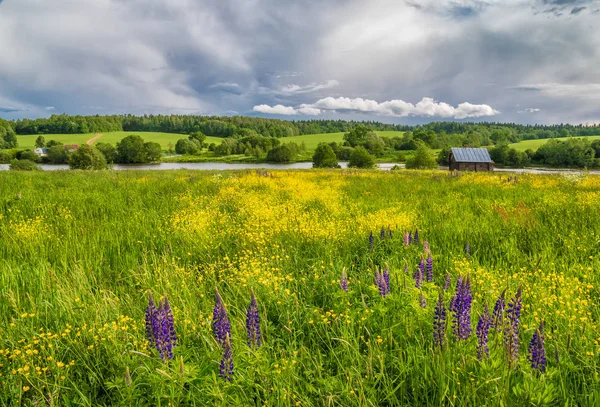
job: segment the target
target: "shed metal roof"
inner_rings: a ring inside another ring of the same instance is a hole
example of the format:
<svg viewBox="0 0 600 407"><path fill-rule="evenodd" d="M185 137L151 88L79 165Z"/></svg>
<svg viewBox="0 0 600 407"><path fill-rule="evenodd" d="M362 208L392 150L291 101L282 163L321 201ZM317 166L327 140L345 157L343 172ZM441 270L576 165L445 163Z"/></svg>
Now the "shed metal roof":
<svg viewBox="0 0 600 407"><path fill-rule="evenodd" d="M451 148L452 155L453 155L456 162L482 163L489 163L493 162L491 158L487 149L483 148Z"/></svg>

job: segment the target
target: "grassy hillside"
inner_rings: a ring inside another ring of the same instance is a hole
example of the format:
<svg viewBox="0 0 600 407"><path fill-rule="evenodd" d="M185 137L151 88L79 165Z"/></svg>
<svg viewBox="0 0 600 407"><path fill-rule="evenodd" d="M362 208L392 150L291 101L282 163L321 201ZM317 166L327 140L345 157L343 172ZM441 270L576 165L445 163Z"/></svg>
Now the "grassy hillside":
<svg viewBox="0 0 600 407"><path fill-rule="evenodd" d="M283 138L281 142L293 142L300 143L304 142L308 150L315 150L319 143L323 142L328 143L335 142L339 143L343 142L343 138L344 132L339 132L337 133L326 133L320 134L304 135L292 137ZM389 137L402 136L405 132L395 131L376 131L377 134L383 137Z"/></svg>
<svg viewBox="0 0 600 407"><path fill-rule="evenodd" d="M146 142L158 142L164 150L168 150L170 142L174 146L178 139L187 137L186 135L178 134L155 132L130 132L118 131L114 132L101 133L102 137L98 138L95 142L106 142L114 145L126 136L133 134L140 135ZM61 141L65 144L83 144L97 135L89 132L89 134L50 134L44 135L46 141L53 140ZM22 136L17 136L20 148L34 148L35 140L39 135L26 135ZM206 143L220 143L222 139L214 137L207 137Z"/></svg>
<svg viewBox="0 0 600 407"><path fill-rule="evenodd" d="M537 139L535 140L528 140L522 141L518 143L510 144L510 146L520 151L524 151L528 149L536 150L551 139ZM598 136L592 136L580 137L591 141L595 140L600 139L600 135ZM556 140L565 140L568 138L556 138Z"/></svg>
<svg viewBox="0 0 600 407"><path fill-rule="evenodd" d="M600 258L600 177L519 175L517 181L507 181L507 175L466 173L452 178L445 172L325 171L268 172L120 171L88 172L0 173L0 406L425 406L600 406L599 326ZM544 348L544 374L530 367L528 347L542 320L546 327L536 344L538 357ZM504 291L505 307L497 307L495 327L477 335L478 320L488 305L491 314ZM261 328L261 347L248 346L247 326ZM234 364L230 383L220 376L220 361ZM252 288L258 300L249 324L246 319ZM150 290L163 316L156 321L157 311L147 307ZM459 299L454 301L458 277L464 277ZM216 287L224 305L214 313ZM157 303L166 295L173 315ZM405 244L404 232L412 230L413 244ZM431 263L417 267L431 252ZM390 272L375 279L378 270ZM214 314L219 322L213 334Z"/></svg>

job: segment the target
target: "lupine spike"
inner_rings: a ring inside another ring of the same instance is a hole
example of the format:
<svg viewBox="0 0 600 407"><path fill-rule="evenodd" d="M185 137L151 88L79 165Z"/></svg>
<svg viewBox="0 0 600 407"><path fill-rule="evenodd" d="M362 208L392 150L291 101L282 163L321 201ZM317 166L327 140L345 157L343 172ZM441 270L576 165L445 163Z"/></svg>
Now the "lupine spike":
<svg viewBox="0 0 600 407"><path fill-rule="evenodd" d="M458 277L457 286L457 290L451 302L451 310L453 313L453 330L454 334L458 340L466 340L470 335L472 329L471 326L471 314L472 296L469 276L465 278Z"/></svg>
<svg viewBox="0 0 600 407"><path fill-rule="evenodd" d="M348 281L345 267L342 271L342 273L340 279L340 287L343 291L348 292Z"/></svg>
<svg viewBox="0 0 600 407"><path fill-rule="evenodd" d="M427 240L424 240L423 245L425 255L426 254L430 254L430 248L429 244Z"/></svg>
<svg viewBox="0 0 600 407"><path fill-rule="evenodd" d="M369 236L369 240L370 250L373 251L374 249L374 239L373 232L371 231Z"/></svg>
<svg viewBox="0 0 600 407"><path fill-rule="evenodd" d="M447 313L444 301L443 293L440 289L439 293L438 298L434 311L434 319L433 326L434 344L438 347L443 348L445 344L445 332L446 334Z"/></svg>
<svg viewBox="0 0 600 407"><path fill-rule="evenodd" d="M433 281L433 260L430 252L429 254L426 261L426 281L429 282Z"/></svg>
<svg viewBox="0 0 600 407"><path fill-rule="evenodd" d="M229 320L224 303L217 289L216 291L215 300L215 306L213 310L213 319L212 323L213 333L217 341L218 341L222 346L227 336L231 334L231 329Z"/></svg>
<svg viewBox="0 0 600 407"><path fill-rule="evenodd" d="M410 244L414 243L413 242L412 232L409 232L408 239L408 243Z"/></svg>
<svg viewBox="0 0 600 407"><path fill-rule="evenodd" d="M376 268L375 277L375 281L379 291L380 296L385 297L387 294L387 290L385 281L382 273L377 269Z"/></svg>
<svg viewBox="0 0 600 407"><path fill-rule="evenodd" d="M232 354L232 350L231 341L229 333L228 333L225 338L223 342L223 356L220 362L220 368L219 375L226 381L231 382L233 378L234 366Z"/></svg>
<svg viewBox="0 0 600 407"><path fill-rule="evenodd" d="M446 291L450 288L451 282L451 275L448 273L447 273L445 278L444 287L443 285L443 290Z"/></svg>
<svg viewBox="0 0 600 407"><path fill-rule="evenodd" d="M249 346L255 348L260 347L262 342L260 324L260 320L258 307L255 294L253 290L251 290L251 299L250 304L247 311L247 317L246 322L248 341Z"/></svg>
<svg viewBox="0 0 600 407"><path fill-rule="evenodd" d="M546 358L544 332L544 323L542 320L539 326L533 336L530 342L528 352L528 359L530 362L532 370L533 369L539 370L541 373L545 372L546 366Z"/></svg>
<svg viewBox="0 0 600 407"><path fill-rule="evenodd" d="M151 291L149 291L149 300L148 305L146 309L145 317L146 335L148 342L153 346L155 345L154 324L156 309L155 303Z"/></svg>
<svg viewBox="0 0 600 407"><path fill-rule="evenodd" d="M427 304L426 299L422 292L420 294L420 305L422 308L426 308Z"/></svg>
<svg viewBox="0 0 600 407"><path fill-rule="evenodd" d="M522 304L522 288L519 287L518 291L508 304L506 310L506 318L507 320L504 324L504 340L510 364L515 364L515 368L518 361L519 351L519 332L520 316Z"/></svg>
<svg viewBox="0 0 600 407"><path fill-rule="evenodd" d="M417 267L413 276L413 277L415 281L415 286L416 288L420 288L422 287L423 279L423 273L420 267Z"/></svg>
<svg viewBox="0 0 600 407"><path fill-rule="evenodd" d="M404 245L407 246L410 244L409 236L409 232L405 232L404 235Z"/></svg>
<svg viewBox="0 0 600 407"><path fill-rule="evenodd" d="M380 232L380 239L384 239L386 235L384 227L382 225Z"/></svg>
<svg viewBox="0 0 600 407"><path fill-rule="evenodd" d="M470 244L468 241L465 245L465 252L468 258L470 258L471 253L471 249Z"/></svg>
<svg viewBox="0 0 600 407"><path fill-rule="evenodd" d="M172 310L167 296L165 293L164 305L165 315L167 324L169 331L170 340L172 344L172 346L176 346L177 340L177 336L174 327L174 322Z"/></svg>
<svg viewBox="0 0 600 407"><path fill-rule="evenodd" d="M504 290L498 298L495 304L493 311L491 323L491 327L497 329L495 330L500 331L503 325L503 318L505 307L505 298L506 290Z"/></svg>
<svg viewBox="0 0 600 407"><path fill-rule="evenodd" d="M476 332L478 340L477 351L477 358L480 360L489 357L488 336L491 323L490 314L489 309L486 303L484 310L484 312L479 318Z"/></svg>
<svg viewBox="0 0 600 407"><path fill-rule="evenodd" d="M415 231L414 238L414 244L418 244L419 242L419 234L418 227Z"/></svg>
<svg viewBox="0 0 600 407"><path fill-rule="evenodd" d="M390 270L388 265L386 263L386 266L383 272L383 280L385 284L386 290L386 294L389 294L390 292Z"/></svg>

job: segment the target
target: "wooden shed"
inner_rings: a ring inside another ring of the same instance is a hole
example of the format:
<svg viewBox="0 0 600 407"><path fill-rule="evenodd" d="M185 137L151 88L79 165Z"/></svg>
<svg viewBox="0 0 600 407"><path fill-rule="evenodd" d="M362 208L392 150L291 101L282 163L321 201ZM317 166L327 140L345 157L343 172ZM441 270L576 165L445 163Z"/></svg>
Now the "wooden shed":
<svg viewBox="0 0 600 407"><path fill-rule="evenodd" d="M449 169L452 171L456 170L461 171L493 171L494 167L494 163L491 158L487 149L483 148L451 148L451 151L449 155Z"/></svg>

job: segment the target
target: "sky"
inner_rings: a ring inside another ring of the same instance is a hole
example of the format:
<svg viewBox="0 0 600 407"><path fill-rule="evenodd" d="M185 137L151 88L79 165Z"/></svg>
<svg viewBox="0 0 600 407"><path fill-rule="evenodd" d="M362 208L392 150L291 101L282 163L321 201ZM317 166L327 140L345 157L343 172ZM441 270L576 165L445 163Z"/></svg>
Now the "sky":
<svg viewBox="0 0 600 407"><path fill-rule="evenodd" d="M553 123L600 123L600 0L156 0L0 0L0 117L7 119L43 117L53 114L168 114L245 115L295 120L318 119L376 120L381 122L414 124L443 120L487 121L549 124Z"/></svg>

